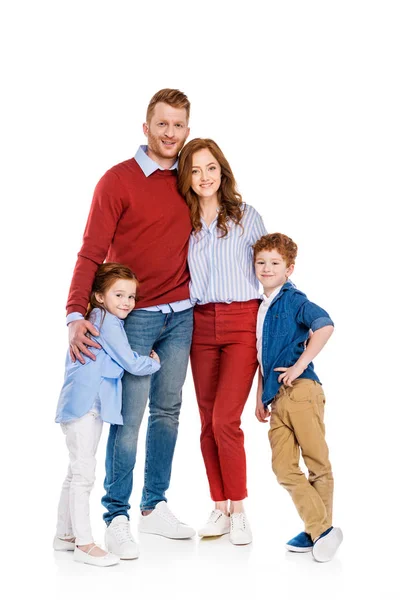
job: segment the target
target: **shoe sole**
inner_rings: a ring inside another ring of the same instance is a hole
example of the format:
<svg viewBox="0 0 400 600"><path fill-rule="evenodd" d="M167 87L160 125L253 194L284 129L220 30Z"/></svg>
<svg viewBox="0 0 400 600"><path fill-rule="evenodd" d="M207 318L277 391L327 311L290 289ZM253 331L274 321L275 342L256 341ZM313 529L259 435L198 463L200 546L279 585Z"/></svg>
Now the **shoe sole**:
<svg viewBox="0 0 400 600"><path fill-rule="evenodd" d="M252 543L252 540L249 541L237 542L230 540L231 543L236 546L243 546L248 545Z"/></svg>
<svg viewBox="0 0 400 600"><path fill-rule="evenodd" d="M307 547L297 547L286 544L285 547L287 550L296 553L307 553L312 551L313 550L313 546Z"/></svg>
<svg viewBox="0 0 400 600"><path fill-rule="evenodd" d="M105 543L105 547L108 552L110 552L116 556L121 560L135 560L139 558L139 551L138 553L134 555L124 556L120 555L118 552L110 550L110 548Z"/></svg>
<svg viewBox="0 0 400 600"><path fill-rule="evenodd" d="M343 540L343 534L341 528L333 528L331 532L319 540L316 541L313 547L313 555L314 559L318 562L327 562L331 560L334 556L336 552Z"/></svg>
<svg viewBox="0 0 400 600"><path fill-rule="evenodd" d="M107 555L103 557L95 557L88 554L76 548L74 553L73 560L78 563L85 564L92 566L101 567L103 568L118 565L120 561L116 559L115 555ZM107 561L103 560L107 557Z"/></svg>
<svg viewBox="0 0 400 600"><path fill-rule="evenodd" d="M180 536L176 536L168 535L160 531L144 531L140 529L138 531L142 534L156 535L170 539L189 539L193 538L196 534L194 531L194 533L190 535Z"/></svg>
<svg viewBox="0 0 400 600"><path fill-rule="evenodd" d="M135 560L139 558L140 553L138 551L136 555L123 556L118 553L118 552L110 550L110 548L105 543L105 547L108 552L110 552L116 556L121 560Z"/></svg>
<svg viewBox="0 0 400 600"><path fill-rule="evenodd" d="M251 544L253 540L251 539L250 539L246 541L235 541L230 538L230 542L234 545L240 546L247 545Z"/></svg>
<svg viewBox="0 0 400 600"><path fill-rule="evenodd" d="M226 529L228 530L218 533L202 533L198 532L198 536L201 537L220 537L222 536L230 533L230 528Z"/></svg>
<svg viewBox="0 0 400 600"><path fill-rule="evenodd" d="M119 560L118 562L113 562L109 564L98 564L74 558L74 561L81 564L85 564L91 566L99 567L101 568L105 568L115 566L119 564Z"/></svg>

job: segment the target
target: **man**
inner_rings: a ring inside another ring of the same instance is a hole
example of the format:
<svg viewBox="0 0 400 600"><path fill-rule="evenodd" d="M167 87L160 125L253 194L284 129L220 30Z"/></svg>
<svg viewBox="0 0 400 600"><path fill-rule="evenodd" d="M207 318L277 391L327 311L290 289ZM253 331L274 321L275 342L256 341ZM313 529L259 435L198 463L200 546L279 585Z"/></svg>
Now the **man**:
<svg viewBox="0 0 400 600"><path fill-rule="evenodd" d="M138 549L130 531L128 513L139 430L148 398L150 415L147 428L145 474L141 505L140 531L178 539L192 537L196 532L176 518L166 504L165 493L169 486L173 456L177 435L182 389L186 374L192 335L193 311L189 296L189 274L187 266L187 254L191 225L188 207L178 192L176 179L177 157L189 134L188 124L190 104L186 96L178 90L164 89L155 94L149 104L143 130L148 140L148 146L141 146L133 158L115 166L105 173L96 187L84 235L83 245L79 253L71 284L67 307L71 356L83 362L83 354L95 359L88 346L99 346L86 333L97 334L96 330L84 317L95 272L104 260L125 264L135 272L140 283L138 307L125 319L125 328L131 347L140 354L148 355L153 347L161 359L161 370L154 375L137 377L125 372L123 380L123 426L110 426L107 449L104 505L107 510L104 516L107 525L106 544L108 550L124 559L138 558Z"/></svg>

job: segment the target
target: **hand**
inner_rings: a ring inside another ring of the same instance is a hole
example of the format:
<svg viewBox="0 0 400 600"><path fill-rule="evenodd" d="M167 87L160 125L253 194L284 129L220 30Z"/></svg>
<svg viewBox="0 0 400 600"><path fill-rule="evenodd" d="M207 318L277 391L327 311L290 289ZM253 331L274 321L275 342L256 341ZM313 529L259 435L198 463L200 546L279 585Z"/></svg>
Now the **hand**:
<svg viewBox="0 0 400 600"><path fill-rule="evenodd" d="M274 369L274 371L282 372L278 378L278 382L288 386L292 388L292 382L296 379L302 374L305 369L301 366L296 363L296 364L288 368L284 367L279 367Z"/></svg>
<svg viewBox="0 0 400 600"><path fill-rule="evenodd" d="M90 321L83 319L79 319L68 324L69 333L69 340L71 361L75 362L77 358L83 365L85 361L81 354L81 353L87 356L93 360L95 360L95 356L89 351L88 346L97 348L101 348L100 345L89 337L85 335L87 331L94 336L98 336L99 334L95 327Z"/></svg>
<svg viewBox="0 0 400 600"><path fill-rule="evenodd" d="M268 417L270 416L270 412L264 405L261 400L262 399L257 399L256 409L255 411L255 415L258 420L263 423L268 422Z"/></svg>
<svg viewBox="0 0 400 600"><path fill-rule="evenodd" d="M160 363L160 359L158 355L154 350L153 348L152 351L150 353L150 357L155 360L159 363Z"/></svg>

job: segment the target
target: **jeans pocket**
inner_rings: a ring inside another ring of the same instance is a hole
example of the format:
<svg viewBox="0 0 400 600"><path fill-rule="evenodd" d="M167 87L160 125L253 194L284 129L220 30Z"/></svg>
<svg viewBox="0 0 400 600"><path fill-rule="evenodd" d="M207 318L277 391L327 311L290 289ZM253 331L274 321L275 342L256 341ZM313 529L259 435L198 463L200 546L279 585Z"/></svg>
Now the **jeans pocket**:
<svg viewBox="0 0 400 600"><path fill-rule="evenodd" d="M311 403L312 401L312 394L307 390L301 390L294 388L289 390L289 400L296 404L307 403Z"/></svg>
<svg viewBox="0 0 400 600"><path fill-rule="evenodd" d="M288 391L288 404L287 404L289 412L296 412L305 411L311 409L313 405L313 401L312 392L310 389L303 389L294 387Z"/></svg>

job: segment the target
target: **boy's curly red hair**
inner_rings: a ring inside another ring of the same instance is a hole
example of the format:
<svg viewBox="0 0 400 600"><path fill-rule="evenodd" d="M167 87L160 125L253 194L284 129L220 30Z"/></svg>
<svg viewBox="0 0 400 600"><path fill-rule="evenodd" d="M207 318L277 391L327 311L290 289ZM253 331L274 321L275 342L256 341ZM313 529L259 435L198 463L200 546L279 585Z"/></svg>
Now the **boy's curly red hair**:
<svg viewBox="0 0 400 600"><path fill-rule="evenodd" d="M270 251L274 249L283 257L288 267L294 263L297 256L297 246L291 238L281 233L273 233L262 236L252 247L254 251L254 260L256 260L257 254L265 250Z"/></svg>

